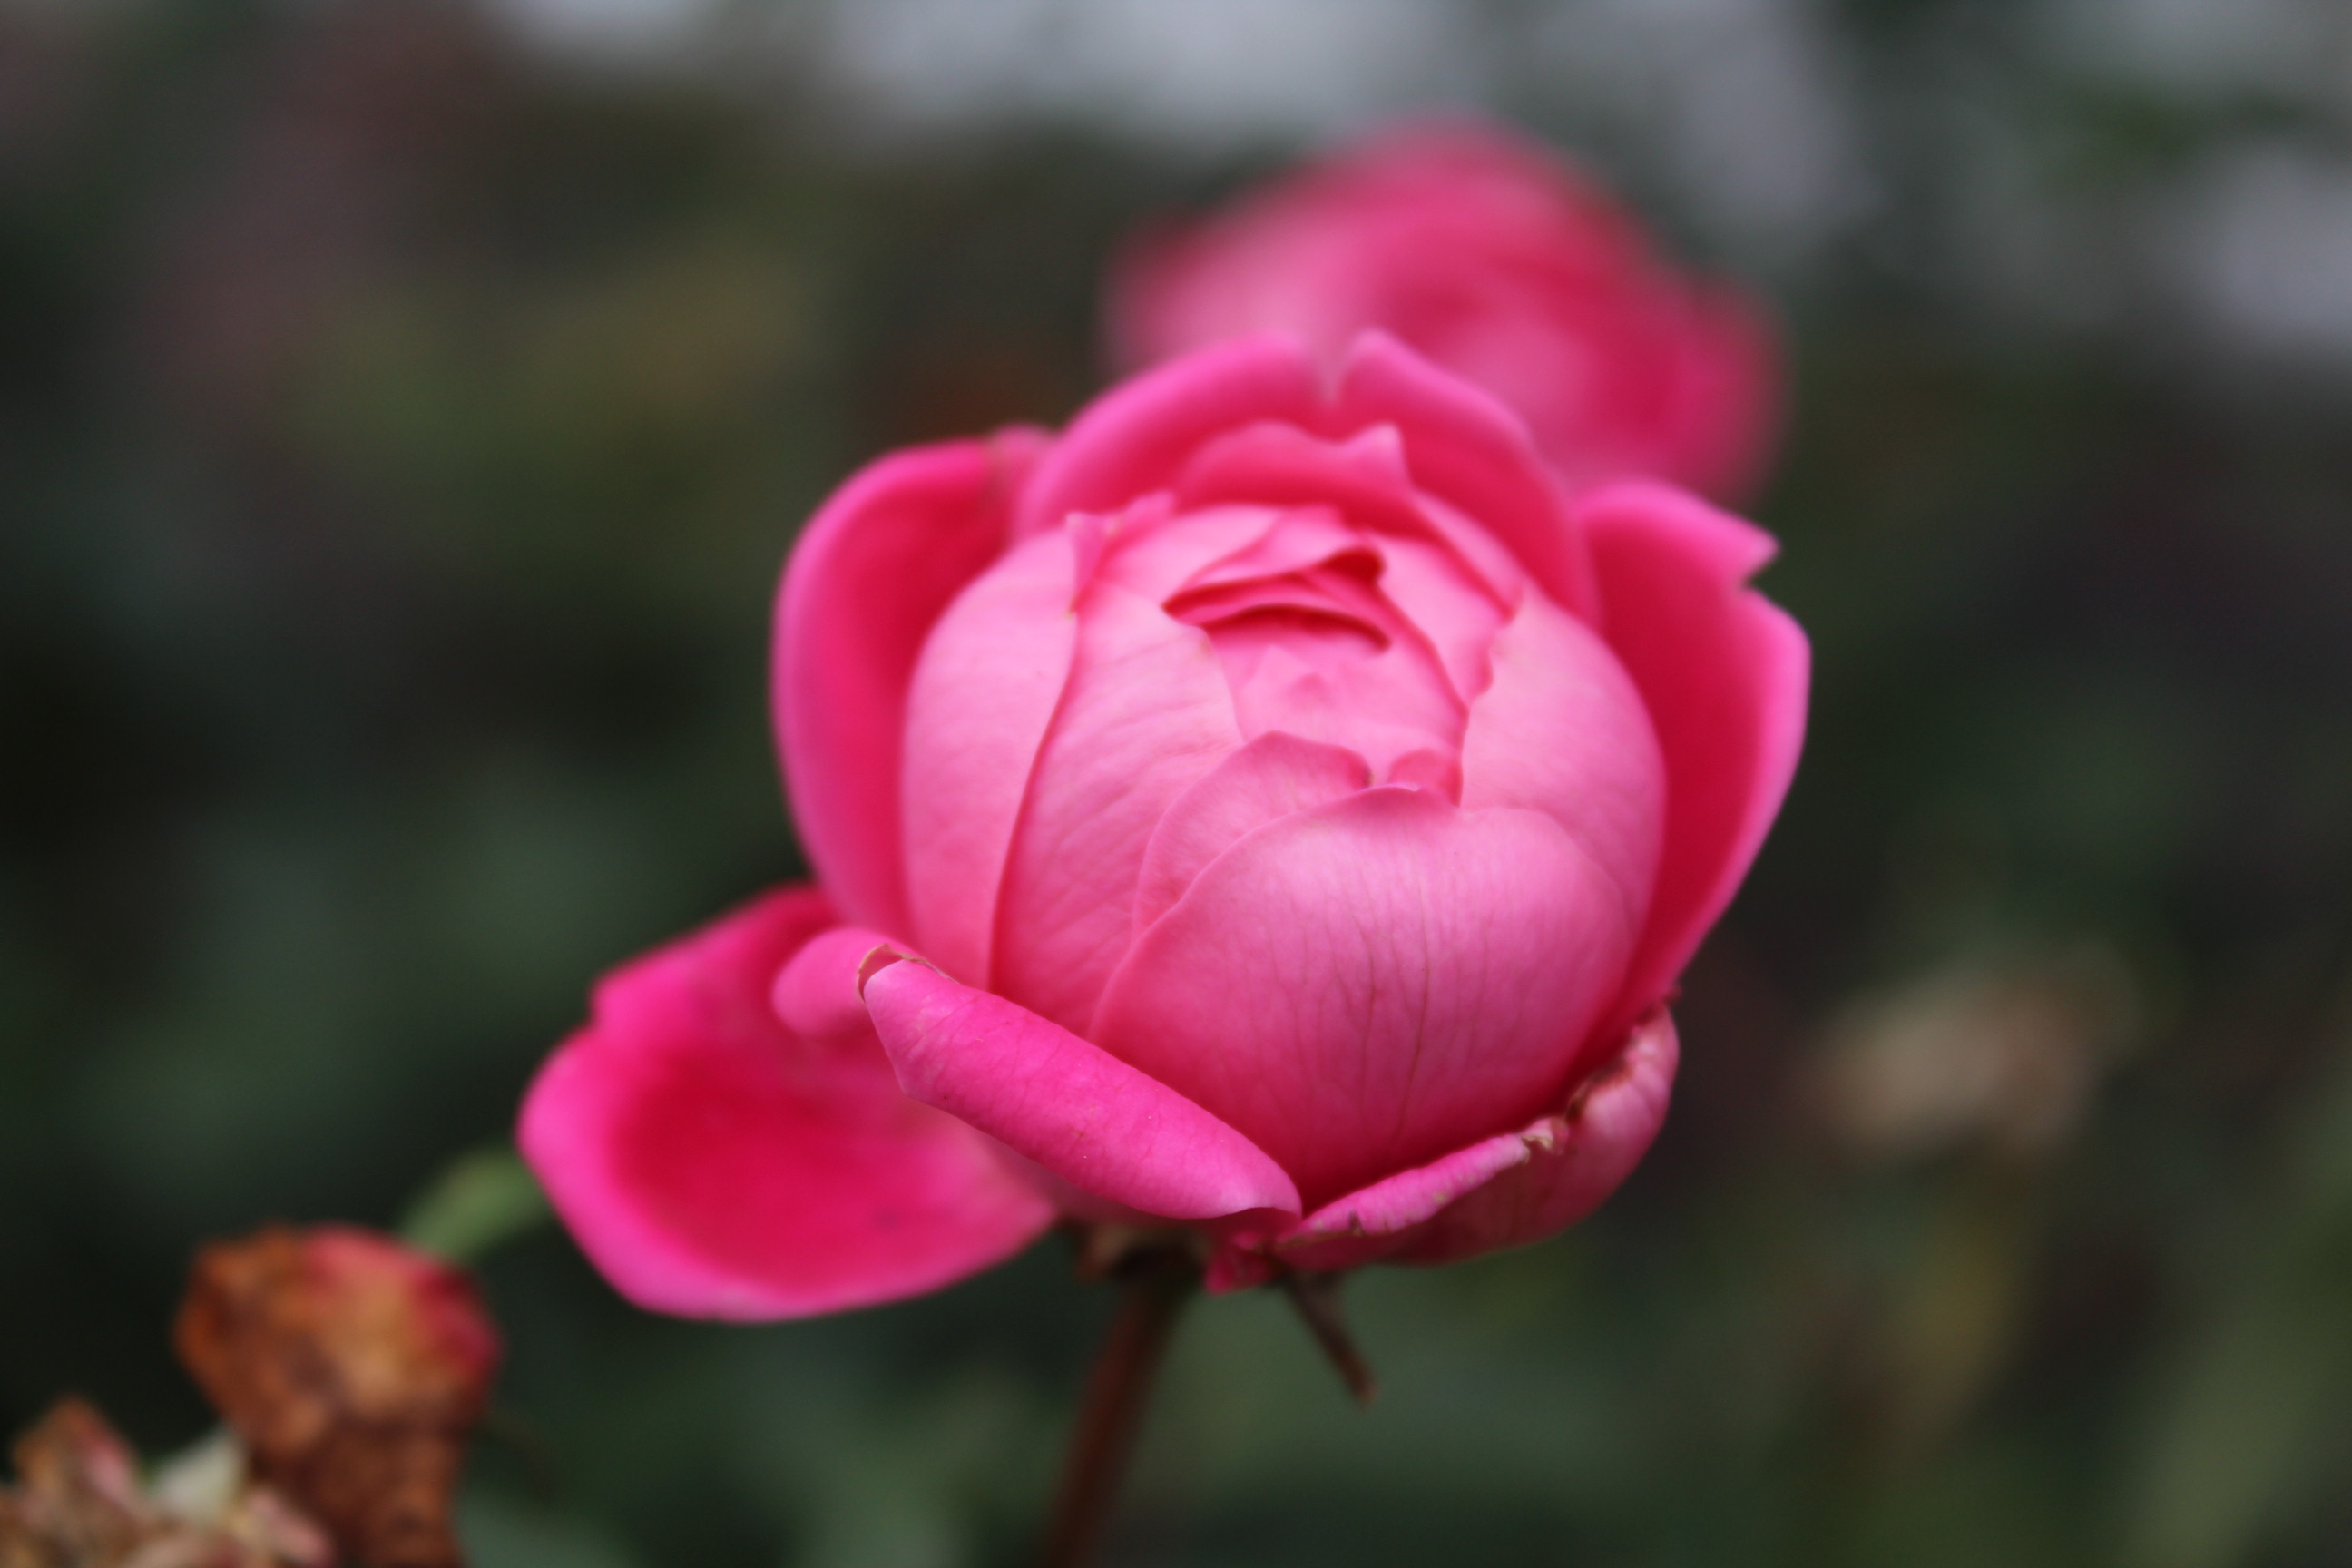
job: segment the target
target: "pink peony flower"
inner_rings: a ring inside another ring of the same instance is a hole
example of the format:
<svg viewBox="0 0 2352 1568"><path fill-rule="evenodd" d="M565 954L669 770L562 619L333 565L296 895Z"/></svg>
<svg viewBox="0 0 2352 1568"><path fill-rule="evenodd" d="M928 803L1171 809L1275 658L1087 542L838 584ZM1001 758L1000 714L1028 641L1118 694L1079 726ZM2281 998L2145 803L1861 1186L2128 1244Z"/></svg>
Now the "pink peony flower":
<svg viewBox="0 0 2352 1568"><path fill-rule="evenodd" d="M1130 369L1234 336L1273 331L1291 334L1333 363L1360 330L1381 328L1517 409L1561 477L1577 489L1615 477L1654 476L1728 500L1746 493L1761 474L1776 431L1780 376L1774 335L1756 304L1725 287L1690 283L1655 256L1634 223L1579 173L1540 146L1488 128L1450 122L1395 129L1256 191L1195 226L1141 236L1113 270L1108 312L1116 355Z"/></svg>
<svg viewBox="0 0 2352 1568"><path fill-rule="evenodd" d="M1670 987L1745 873L1790 782L1801 735L1810 656L1801 631L1744 584L1773 552L1769 537L1678 489L1634 481L1569 499L1509 410L1377 333L1328 374L1295 343L1244 340L1178 360L1105 395L1057 438L1025 430L893 454L850 480L808 525L782 583L775 668L778 732L799 825L823 889L776 891L603 982L591 1021L546 1067L523 1110L521 1144L583 1247L626 1295L663 1310L756 1319L832 1310L933 1289L1010 1255L1059 1215L1194 1226L1213 1248L1213 1285L1380 1259L1436 1262L1546 1236L1586 1215L1633 1168L1659 1126L1676 1058Z"/></svg>

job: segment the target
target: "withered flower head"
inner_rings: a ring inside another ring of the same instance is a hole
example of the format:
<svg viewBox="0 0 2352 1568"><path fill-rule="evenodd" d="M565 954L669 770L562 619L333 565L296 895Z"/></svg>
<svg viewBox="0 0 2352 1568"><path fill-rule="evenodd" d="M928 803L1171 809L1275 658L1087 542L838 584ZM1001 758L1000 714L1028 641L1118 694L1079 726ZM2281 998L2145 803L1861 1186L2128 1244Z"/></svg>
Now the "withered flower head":
<svg viewBox="0 0 2352 1568"><path fill-rule="evenodd" d="M174 1343L183 1362L250 1453L257 1470L320 1517L347 1552L370 1568L453 1568L462 1561L448 1517L466 1444L482 1412L500 1347L471 1280L461 1272L370 1231L332 1226L303 1229L275 1227L201 1251L174 1329Z"/></svg>

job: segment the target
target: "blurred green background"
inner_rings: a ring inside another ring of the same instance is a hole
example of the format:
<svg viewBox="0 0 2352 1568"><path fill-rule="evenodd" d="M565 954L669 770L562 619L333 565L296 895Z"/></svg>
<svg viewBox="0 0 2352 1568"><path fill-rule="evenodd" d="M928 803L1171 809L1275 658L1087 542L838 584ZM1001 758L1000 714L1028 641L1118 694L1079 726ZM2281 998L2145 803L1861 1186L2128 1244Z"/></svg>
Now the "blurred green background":
<svg viewBox="0 0 2352 1568"><path fill-rule="evenodd" d="M853 466L896 442L1066 415L1098 384L1095 286L1118 236L1392 111L1476 104L1577 149L1687 257L1749 277L1789 321L1796 388L1785 460L1756 510L1786 545L1765 582L1816 639L1813 736L1789 808L1741 900L1688 977L1678 1102L1656 1153L1598 1218L1559 1241L1439 1272L1372 1271L1349 1294L1386 1394L1358 1412L1273 1297L1210 1300L1185 1325L1114 1553L1130 1564L2103 1564L2145 1568L2352 1565L2352 14L2336 0L818 0L765 7L680 0L0 0L0 1427L80 1390L157 1452L205 1426L164 1333L193 1246L275 1218L394 1222L452 1158L502 1138L522 1085L604 967L798 868L763 727L768 595L798 521ZM545 1227L483 1264L512 1352L465 1514L480 1568L947 1568L1025 1560L1081 1370L1109 1305L1054 1245L940 1298L825 1321L732 1330L637 1315Z"/></svg>

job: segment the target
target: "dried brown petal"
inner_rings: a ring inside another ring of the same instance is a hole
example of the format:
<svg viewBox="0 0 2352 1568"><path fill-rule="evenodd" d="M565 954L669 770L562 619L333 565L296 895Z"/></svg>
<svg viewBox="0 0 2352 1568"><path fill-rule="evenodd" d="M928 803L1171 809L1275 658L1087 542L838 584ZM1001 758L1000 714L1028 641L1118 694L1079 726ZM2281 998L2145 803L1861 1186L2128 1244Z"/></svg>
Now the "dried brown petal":
<svg viewBox="0 0 2352 1568"><path fill-rule="evenodd" d="M324 1533L287 1502L260 1488L236 1487L221 1519L194 1518L171 1509L142 1491L136 1455L95 1410L79 1400L64 1400L17 1442L14 1455L19 1480L14 1489L0 1489L0 1568L333 1568L334 1553Z"/></svg>
<svg viewBox="0 0 2352 1568"><path fill-rule="evenodd" d="M199 1255L173 1334L181 1358L251 1453L258 1471L325 1522L343 1549L370 1568L454 1568L462 1562L448 1514L467 1438L480 1416L499 1353L498 1339L470 1282L462 1273L373 1233L347 1226L270 1228L241 1241L214 1245Z"/></svg>

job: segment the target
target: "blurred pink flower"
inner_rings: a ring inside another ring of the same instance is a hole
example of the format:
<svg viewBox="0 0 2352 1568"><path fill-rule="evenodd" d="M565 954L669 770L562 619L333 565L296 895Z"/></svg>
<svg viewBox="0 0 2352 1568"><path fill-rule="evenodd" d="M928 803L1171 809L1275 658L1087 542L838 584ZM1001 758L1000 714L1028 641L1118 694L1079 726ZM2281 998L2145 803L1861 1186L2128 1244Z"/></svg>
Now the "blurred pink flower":
<svg viewBox="0 0 2352 1568"><path fill-rule="evenodd" d="M1056 1216L1197 1226L1219 1286L1381 1258L1435 1262L1546 1236L1589 1213L1633 1168L1659 1126L1676 1059L1669 988L1742 878L1787 788L1801 742L1810 658L1795 624L1744 584L1773 552L1769 537L1680 490L1637 481L1570 499L1507 407L1377 333L1328 372L1293 342L1244 340L1180 359L1103 395L1057 439L1025 430L896 453L855 477L817 513L791 559L778 608L776 717L798 822L823 889L777 891L604 981L590 1024L551 1059L524 1107L521 1144L583 1245L631 1298L667 1310L756 1319L836 1309L933 1289L1021 1248Z"/></svg>
<svg viewBox="0 0 2352 1568"><path fill-rule="evenodd" d="M1291 334L1333 363L1360 331L1377 327L1497 396L1527 420L1538 445L1572 488L1635 475L1664 479L1727 501L1746 494L1763 473L1777 430L1781 391L1776 337L1759 305L1727 287L1689 281L1657 257L1633 221L1575 169L1539 145L1475 123L1432 123L1395 129L1266 184L1196 224L1141 234L1113 269L1108 307L1116 356L1130 369L1231 337L1268 331Z"/></svg>

